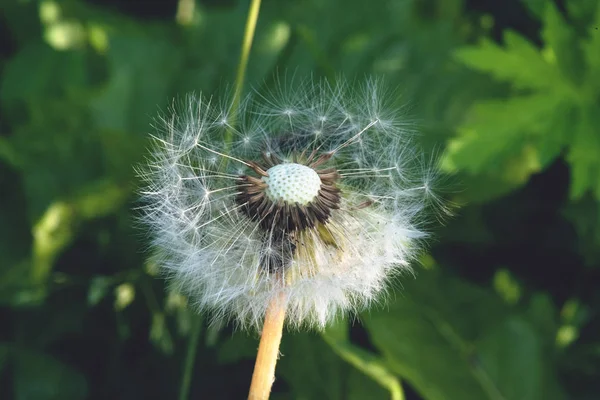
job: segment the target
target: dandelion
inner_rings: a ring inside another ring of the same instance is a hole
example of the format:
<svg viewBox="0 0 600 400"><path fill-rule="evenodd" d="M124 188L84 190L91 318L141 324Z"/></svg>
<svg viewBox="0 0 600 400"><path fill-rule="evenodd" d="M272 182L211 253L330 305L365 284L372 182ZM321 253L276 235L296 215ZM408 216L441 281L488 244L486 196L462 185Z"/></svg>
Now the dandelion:
<svg viewBox="0 0 600 400"><path fill-rule="evenodd" d="M345 83L305 82L293 88L282 86L267 95L252 94L236 107L210 99L190 96L161 120L161 132L154 139L149 166L141 173L145 181L143 222L150 228L158 263L179 291L187 295L200 311L210 311L214 319L233 319L242 327L262 328L264 319L295 328L323 328L329 321L346 312L358 311L380 298L392 276L408 271L426 233L421 229L425 206L431 202L431 170L414 145L410 124L398 117L397 111L385 105L381 83L370 79L357 91Z"/></svg>

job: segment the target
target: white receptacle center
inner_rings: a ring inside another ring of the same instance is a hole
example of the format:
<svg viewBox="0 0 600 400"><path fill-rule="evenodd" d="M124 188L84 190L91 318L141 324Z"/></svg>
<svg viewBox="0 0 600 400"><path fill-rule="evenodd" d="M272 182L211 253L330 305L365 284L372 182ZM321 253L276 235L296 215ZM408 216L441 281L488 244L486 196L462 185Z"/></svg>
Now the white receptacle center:
<svg viewBox="0 0 600 400"><path fill-rule="evenodd" d="M284 163L273 166L266 171L269 176L261 179L269 185L265 192L269 199L275 202L283 201L289 204L297 203L305 206L317 196L321 186L321 180L317 173L311 168L301 164L291 163Z"/></svg>

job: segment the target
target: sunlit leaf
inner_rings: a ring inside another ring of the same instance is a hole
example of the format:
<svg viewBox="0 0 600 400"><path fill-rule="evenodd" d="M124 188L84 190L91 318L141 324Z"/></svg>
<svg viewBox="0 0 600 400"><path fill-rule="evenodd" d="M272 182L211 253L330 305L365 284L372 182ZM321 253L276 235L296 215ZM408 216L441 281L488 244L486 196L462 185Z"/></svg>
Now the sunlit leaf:
<svg viewBox="0 0 600 400"><path fill-rule="evenodd" d="M506 31L504 36L505 48L488 39L484 39L476 46L464 47L455 51L455 58L467 66L482 72L488 73L498 80L512 83L517 88L542 89L552 89L561 83L558 70L555 66L544 59L538 49L531 43L517 33L510 31Z"/></svg>
<svg viewBox="0 0 600 400"><path fill-rule="evenodd" d="M574 127L573 138L567 158L571 165L572 180L570 194L572 198L576 200L581 198L588 190L593 192L598 200L600 197L600 158L597 157L600 152L600 136L598 133L598 124L600 120L599 108L595 107L590 107L582 111L578 125Z"/></svg>
<svg viewBox="0 0 600 400"><path fill-rule="evenodd" d="M593 15L593 19L587 29L587 38L583 41L582 45L584 53L584 57L587 65L584 80L585 84L582 88L588 100L592 102L595 101L594 96L600 92L600 6L596 5L596 9Z"/></svg>
<svg viewBox="0 0 600 400"><path fill-rule="evenodd" d="M543 21L544 27L542 34L546 48L545 51L550 52L549 57L559 66L562 75L566 77L573 82L579 84L583 82L585 66L582 52L574 30L568 25L554 3L550 1L546 3Z"/></svg>
<svg viewBox="0 0 600 400"><path fill-rule="evenodd" d="M458 308L458 302L474 307L487 297L480 294L468 300L469 295L464 291L460 299L452 297L454 293L441 293L434 295L432 286L430 295L417 293L409 298L404 296L391 304L389 310L372 312L366 321L366 326L374 343L383 355L390 368L419 392L426 400L434 400L451 398L472 399L491 399L498 400L502 398L495 384L488 384L487 379L482 381L478 374L478 367L472 363L473 352L471 344L476 335L472 332L461 332L460 319L456 313L470 313L473 318L472 310ZM452 303L457 304L455 309L450 308ZM418 281L424 281L421 273ZM415 285L407 285L407 291ZM444 299L444 295L450 298Z"/></svg>
<svg viewBox="0 0 600 400"><path fill-rule="evenodd" d="M104 216L115 211L122 205L128 194L127 190L120 186L108 181L100 181L83 188L79 194L70 199L54 202L46 211L33 228L33 244L32 267L30 272L33 282L38 285L43 284L47 279L57 258L61 253L73 240L79 225L87 220Z"/></svg>
<svg viewBox="0 0 600 400"><path fill-rule="evenodd" d="M544 134L554 119L555 111L563 100L559 97L541 93L535 95L516 97L500 100L488 100L477 103L470 112L469 117L460 129L460 133L458 137L450 141L443 163L449 169L463 169L472 173L480 173L484 170L495 169L499 167L507 168L503 161L507 159L512 159L516 153L523 151L528 142L536 144L564 137L562 131L556 131L552 137ZM531 160L523 166L530 169L525 176L539 169L540 160L535 161L537 151L534 145L531 149L530 157L534 157L533 164ZM558 146L553 146L555 157L565 143L559 141ZM545 156L545 162L552 158Z"/></svg>
<svg viewBox="0 0 600 400"><path fill-rule="evenodd" d="M372 339L394 372L407 381L426 399L431 400L452 398L469 399L497 399L522 398L543 399L542 377L548 372L541 367L546 361L539 348L538 336L529 324L522 328L519 321L518 326L526 336L521 344L531 352L531 358L520 363L518 353L512 353L512 331L498 331L498 324L512 324L508 312L500 299L491 293L473 286L447 278L438 272L422 272L416 281L407 283L402 297L398 297L386 310L371 312L366 324ZM522 388L519 383L504 377L513 367L521 372L520 377L528 383ZM503 364L501 356L512 354L511 364ZM496 353L481 344L489 342ZM480 362L479 358L485 358L486 362ZM532 365L539 369L531 369Z"/></svg>

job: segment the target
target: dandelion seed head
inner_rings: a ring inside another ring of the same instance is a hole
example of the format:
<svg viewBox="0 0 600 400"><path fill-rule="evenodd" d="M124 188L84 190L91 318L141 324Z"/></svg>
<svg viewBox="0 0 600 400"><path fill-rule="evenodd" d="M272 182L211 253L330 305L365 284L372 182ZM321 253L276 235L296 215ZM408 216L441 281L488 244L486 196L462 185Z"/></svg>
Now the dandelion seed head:
<svg viewBox="0 0 600 400"><path fill-rule="evenodd" d="M148 163L141 173L145 183L142 189L143 212L142 221L150 230L155 259L175 287L190 298L191 303L201 311L210 311L215 319L233 319L243 326L260 327L271 298L284 293L288 325L321 328L337 316L347 312L355 312L379 300L389 284L390 278L408 271L427 234L423 227L426 205L434 204L444 209L444 202L433 191L435 168L420 155L412 140L411 124L384 100L381 82L370 80L359 89L353 89L343 81L334 85L324 81L307 81L297 85L278 84L272 93L253 93L234 110L228 101L219 104L211 98L189 96L161 118Z"/></svg>

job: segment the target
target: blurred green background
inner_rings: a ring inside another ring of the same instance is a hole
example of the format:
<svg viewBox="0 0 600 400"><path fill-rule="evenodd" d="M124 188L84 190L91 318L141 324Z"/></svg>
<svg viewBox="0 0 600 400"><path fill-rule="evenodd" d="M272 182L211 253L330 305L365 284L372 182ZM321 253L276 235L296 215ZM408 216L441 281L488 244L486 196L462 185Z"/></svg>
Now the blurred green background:
<svg viewBox="0 0 600 400"><path fill-rule="evenodd" d="M421 129L423 146L442 153L443 195L461 206L452 220L435 230L435 238L414 277L405 277L387 303L320 333L286 333L274 388L273 399L479 399L508 400L599 399L600 393L600 8L596 0L395 0L264 0L261 9L245 85L272 86L274 74L288 70L300 76L360 78L370 73L386 78ZM167 290L154 265L145 262L146 237L134 225L137 181L132 166L143 161L153 118L175 98L190 91L211 93L234 81L248 6L247 1L2 0L0 24L0 399L170 399L178 397L186 371L190 380L190 398L246 398L259 335L210 324L208 318L187 312L185 298ZM197 343L193 369L185 359ZM192 327L199 327L198 341L190 340Z"/></svg>

